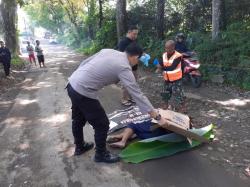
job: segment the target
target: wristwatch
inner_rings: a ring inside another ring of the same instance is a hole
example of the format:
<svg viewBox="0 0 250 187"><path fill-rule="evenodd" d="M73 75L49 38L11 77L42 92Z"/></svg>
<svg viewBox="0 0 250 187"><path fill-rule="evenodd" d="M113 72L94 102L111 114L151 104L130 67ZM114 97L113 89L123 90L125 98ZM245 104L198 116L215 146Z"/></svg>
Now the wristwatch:
<svg viewBox="0 0 250 187"><path fill-rule="evenodd" d="M161 115L159 113L154 119L158 121L161 120Z"/></svg>

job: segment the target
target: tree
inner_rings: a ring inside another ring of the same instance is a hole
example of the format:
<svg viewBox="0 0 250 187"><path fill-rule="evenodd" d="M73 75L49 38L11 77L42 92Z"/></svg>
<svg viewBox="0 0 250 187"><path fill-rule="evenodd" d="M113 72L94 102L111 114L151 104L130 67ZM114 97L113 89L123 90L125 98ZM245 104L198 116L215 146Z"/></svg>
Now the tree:
<svg viewBox="0 0 250 187"><path fill-rule="evenodd" d="M17 12L17 4L16 0L2 0L0 6L0 13L1 15L3 28L4 38L6 45L10 50L14 55L17 51L18 42L17 39L16 34L17 28L16 30Z"/></svg>
<svg viewBox="0 0 250 187"><path fill-rule="evenodd" d="M96 12L96 4L95 0L88 0L86 6L88 11L87 12L87 19L86 23L88 27L88 31L89 37L92 41L95 37L95 25L97 25L97 21L96 17L97 19Z"/></svg>
<svg viewBox="0 0 250 187"><path fill-rule="evenodd" d="M64 23L65 25L64 17L65 13L64 9L59 5L61 4L56 3L55 0L44 0L42 1L38 1L35 3L29 4L29 5L25 7L27 14L31 17L30 21L33 25L33 27L36 26L40 26L54 33L58 34L62 34L64 29L63 28Z"/></svg>
<svg viewBox="0 0 250 187"><path fill-rule="evenodd" d="M2 38L3 32L3 20L0 12L0 40Z"/></svg>
<svg viewBox="0 0 250 187"><path fill-rule="evenodd" d="M213 0L212 3L212 40L216 40L218 37L220 30L220 25L221 9L220 11L221 5L221 0Z"/></svg>
<svg viewBox="0 0 250 187"><path fill-rule="evenodd" d="M76 40L80 41L81 37L79 36L81 35L78 19L79 11L78 7L79 9L79 4L73 0L58 0L59 3L64 9L68 18L73 26L74 26L75 32L75 36Z"/></svg>
<svg viewBox="0 0 250 187"><path fill-rule="evenodd" d="M160 39L164 39L164 14L165 0L157 0L157 9L156 22L157 34L157 38Z"/></svg>
<svg viewBox="0 0 250 187"><path fill-rule="evenodd" d="M103 0L99 0L99 28L103 27L102 26L103 20Z"/></svg>
<svg viewBox="0 0 250 187"><path fill-rule="evenodd" d="M126 32L127 15L126 10L126 0L117 0L116 7L116 21L117 29L117 33L118 43L120 39Z"/></svg>

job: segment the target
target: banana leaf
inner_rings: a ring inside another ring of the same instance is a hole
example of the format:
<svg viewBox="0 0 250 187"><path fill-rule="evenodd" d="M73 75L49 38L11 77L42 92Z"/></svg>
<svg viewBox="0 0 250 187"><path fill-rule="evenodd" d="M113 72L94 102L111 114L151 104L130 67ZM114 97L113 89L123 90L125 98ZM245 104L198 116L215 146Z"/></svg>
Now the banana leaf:
<svg viewBox="0 0 250 187"><path fill-rule="evenodd" d="M121 151L120 156L125 162L130 163L139 163L144 161L147 160L159 158L169 156L179 152L185 151L197 146L201 145L203 143L196 141L192 141L192 144L189 143L186 138L180 135L174 133L170 133L172 134L169 134L140 141L135 142L129 145L124 149ZM210 139L214 137L213 132L213 128L214 126L212 124L205 127L198 129L191 129L189 130L193 132L208 139Z"/></svg>

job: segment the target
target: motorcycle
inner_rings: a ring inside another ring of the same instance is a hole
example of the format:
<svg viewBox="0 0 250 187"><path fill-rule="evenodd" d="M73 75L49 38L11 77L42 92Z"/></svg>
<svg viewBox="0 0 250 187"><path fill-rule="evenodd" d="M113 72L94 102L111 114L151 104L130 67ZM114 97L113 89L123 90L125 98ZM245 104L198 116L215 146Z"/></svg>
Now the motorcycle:
<svg viewBox="0 0 250 187"><path fill-rule="evenodd" d="M202 76L199 70L200 66L200 63L198 59L194 57L193 58L193 54L185 53L183 55L183 68L182 66L184 76L184 80L188 81L191 80L192 86L195 88L197 88L201 86L202 80Z"/></svg>

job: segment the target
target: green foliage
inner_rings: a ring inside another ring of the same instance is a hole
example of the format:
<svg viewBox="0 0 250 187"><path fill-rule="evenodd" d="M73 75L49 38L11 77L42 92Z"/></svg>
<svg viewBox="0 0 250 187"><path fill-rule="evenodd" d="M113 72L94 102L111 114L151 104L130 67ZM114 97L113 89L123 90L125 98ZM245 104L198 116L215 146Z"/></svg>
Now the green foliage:
<svg viewBox="0 0 250 187"><path fill-rule="evenodd" d="M243 80L242 85L242 87L248 90L250 90L250 74L248 71L248 75L247 73Z"/></svg>
<svg viewBox="0 0 250 187"><path fill-rule="evenodd" d="M223 74L228 84L234 84L249 89L250 48L250 5L249 0L223 0L221 10L222 15L221 26L222 31L217 41L211 41L212 13L211 9L212 7L211 0L168 0L165 4L165 18L164 22L165 30L165 40L173 39L177 32L184 32L187 36L187 43L189 48L196 51L202 64L201 69L205 79L209 80L210 76L217 74ZM28 5L26 9L32 20L36 26L41 26L59 35L59 40L67 45L79 49L77 51L90 55L98 51L103 48L115 48L117 44L116 22L115 15L115 7L110 6L110 1L103 1L103 14L102 27L99 29L99 1L90 0L86 1L73 0L63 1L45 0L47 1L38 0ZM138 43L151 55L151 59L160 58L164 50L164 41L157 39L156 28L157 1L153 0L136 1L132 0L128 1L129 7L127 11L128 21L128 25L137 25L139 29Z"/></svg>
<svg viewBox="0 0 250 187"><path fill-rule="evenodd" d="M77 47L79 46L79 41L78 41L76 36L75 35L74 30L73 32L72 28L68 28L70 29L64 31L64 34L59 34L58 36L58 40L60 43L64 43L67 46L74 47L72 48Z"/></svg>
<svg viewBox="0 0 250 187"><path fill-rule="evenodd" d="M15 68L19 68L17 69L22 68L25 66L26 62L27 61L25 61L21 58L18 56L14 56L13 58L12 56L11 62L11 66Z"/></svg>
<svg viewBox="0 0 250 187"><path fill-rule="evenodd" d="M25 10L29 16L31 21L32 21L33 26L40 26L54 33L62 33L62 25L65 24L64 18L65 12L63 8L57 4L53 5L53 7L48 4L44 3L46 2L40 3L42 2L38 2L36 3L30 4L27 6L25 6Z"/></svg>
<svg viewBox="0 0 250 187"><path fill-rule="evenodd" d="M148 35L140 35L138 39L138 43L142 46L143 46L145 52L150 54L151 58L151 59L155 59L156 58L160 59L164 51L164 47L165 41L158 40L153 38Z"/></svg>
<svg viewBox="0 0 250 187"><path fill-rule="evenodd" d="M250 61L250 37L249 33L250 29L250 22L239 22L228 26L227 30L222 32L219 40L215 41L211 41L210 37L206 36L201 38L198 44L195 49L198 53L199 58L203 65L202 67L202 71L205 77L209 78L212 74L222 74L225 78L227 83L236 85L249 90L249 85Z"/></svg>
<svg viewBox="0 0 250 187"><path fill-rule="evenodd" d="M102 28L101 28L97 31L95 40L90 41L86 42L83 42L82 48L77 51L82 52L85 54L88 55L95 53L103 48L114 48L116 47L117 39L116 26L114 21L106 21L103 26Z"/></svg>

